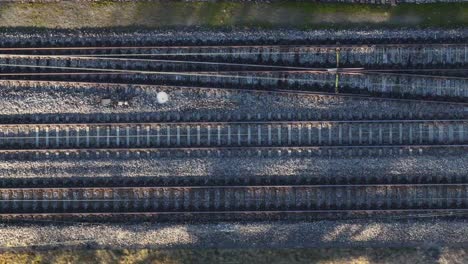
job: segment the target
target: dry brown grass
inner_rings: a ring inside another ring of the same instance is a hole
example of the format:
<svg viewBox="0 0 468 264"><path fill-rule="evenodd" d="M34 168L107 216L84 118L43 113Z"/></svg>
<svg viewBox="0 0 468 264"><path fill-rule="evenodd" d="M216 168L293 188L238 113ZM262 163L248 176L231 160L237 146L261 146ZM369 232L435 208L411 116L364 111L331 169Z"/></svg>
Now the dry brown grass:
<svg viewBox="0 0 468 264"><path fill-rule="evenodd" d="M84 250L72 251L49 251L27 252L7 252L0 255L0 264L7 263L56 263L60 264L71 263L119 263L123 264L138 263L163 263L167 264L186 263L245 263L268 264L320 263L327 264L353 263L357 264L370 263L435 263L441 261L445 263L451 263L455 260L466 260L468 256L464 250L452 250L446 249L440 254L434 254L433 250L411 249L306 249L252 250L242 249L236 250L232 249L218 250L210 249L188 250L153 250L144 249L140 250L100 250L88 251Z"/></svg>

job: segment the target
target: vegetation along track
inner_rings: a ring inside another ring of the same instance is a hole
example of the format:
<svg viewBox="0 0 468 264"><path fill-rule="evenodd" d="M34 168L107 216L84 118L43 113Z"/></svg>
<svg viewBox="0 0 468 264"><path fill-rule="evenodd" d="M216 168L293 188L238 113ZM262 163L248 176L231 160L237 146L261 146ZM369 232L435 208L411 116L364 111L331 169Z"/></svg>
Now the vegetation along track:
<svg viewBox="0 0 468 264"><path fill-rule="evenodd" d="M218 219L229 219L233 215L240 215L268 213L276 216L300 214L319 217L345 213L352 217L352 213L367 212L380 213L396 212L417 213L421 211L451 212L456 215L457 210L466 211L468 204L468 185L462 184L350 184L338 185L238 186L142 187L56 188L18 188L0 189L0 218L5 219L27 219L35 216L44 217L61 217L71 214L81 215L88 218L93 217L119 215L124 218L126 214L134 214L143 213L168 219L177 220L177 216L182 216L183 220L200 220L200 214L207 220L214 216Z"/></svg>

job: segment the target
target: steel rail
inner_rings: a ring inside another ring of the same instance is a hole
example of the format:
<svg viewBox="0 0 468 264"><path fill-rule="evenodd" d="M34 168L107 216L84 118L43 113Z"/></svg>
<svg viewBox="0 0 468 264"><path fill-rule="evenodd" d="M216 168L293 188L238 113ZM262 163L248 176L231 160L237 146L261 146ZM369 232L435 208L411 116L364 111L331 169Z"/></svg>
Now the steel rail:
<svg viewBox="0 0 468 264"><path fill-rule="evenodd" d="M439 79L444 80L448 79L461 80L468 80L468 78L455 76L433 75L414 74L406 73L399 73L398 69L396 72L385 71L381 72L377 71L359 71L349 70L334 72L314 70L314 71L307 70L301 71L239 71L220 71L215 73L275 73L279 74L284 73L326 73L334 75L338 74L345 75L381 75L398 76L417 77ZM141 74L139 73L106 71L108 69L102 69L106 72L96 72L93 70L89 70L89 72L45 72L40 73L34 72L26 73L22 72L18 73L0 73L0 76L51 76L84 75L118 75ZM199 73L208 74L205 76L211 76L218 77L215 75L208 75L214 72L199 71L195 71L191 72L178 72L182 75L188 73L201 74ZM244 78L249 77L255 79L262 78L257 76L251 76L245 75ZM291 80L287 78L269 78L275 80ZM302 79L291 79L294 81L306 81ZM309 80L311 82L320 83L319 81ZM12 65L11 67L24 67L20 66ZM238 78L238 75L228 76ZM328 81L320 81L324 83ZM171 71L166 73L172 73ZM404 86L403 84L398 86Z"/></svg>
<svg viewBox="0 0 468 264"><path fill-rule="evenodd" d="M282 189L303 188L348 188L373 187L377 188L384 187L403 187L407 188L416 187L436 187L440 186L453 187L467 187L468 183L399 183L395 184L391 183L380 184L376 183L374 184L309 184L287 185L201 185L179 186L143 186L121 187L43 187L33 187L19 188L15 187L7 188L4 187L0 188L0 192L5 191L39 191L43 192L50 191L85 190L133 190L137 189L139 190L162 189L238 189L261 188L278 188ZM0 202L5 200L0 199Z"/></svg>
<svg viewBox="0 0 468 264"><path fill-rule="evenodd" d="M140 152L163 151L192 151L196 150L217 151L233 151L237 150L241 151L264 150L280 151L295 150L324 150L331 149L392 149L390 148L399 149L421 149L468 148L468 144L445 144L423 145L398 145L351 145L311 146L254 146L232 147L227 147L223 146L217 147L205 147L201 146L193 147L155 147L151 148L145 147L140 148L136 147L130 148L126 147L118 148L62 148L14 149L0 149L0 153L56 153L63 152L61 153L80 152Z"/></svg>
<svg viewBox="0 0 468 264"><path fill-rule="evenodd" d="M127 61L144 62L151 62L170 63L189 64L212 65L234 66L241 67L249 67L283 69L310 70L325 70L328 68L314 68L308 67L290 66L272 65L260 64L238 63L199 61L183 60L151 59L117 58L106 58L90 56L84 56L62 55L27 55L5 54L0 54L0 58L6 58L11 59L16 57L21 58L32 58L45 60L48 59L77 59L100 60L107 60L122 61L129 62ZM13 66L15 64L10 64Z"/></svg>
<svg viewBox="0 0 468 264"><path fill-rule="evenodd" d="M78 46L46 47L0 47L0 51L14 51L18 50L20 51L53 50L105 50L128 49L183 49L206 48L334 48L332 49L341 48L356 48L385 47L423 47L427 46L432 47L462 46L466 46L466 44L460 43L390 43L386 44L356 44L334 45L219 45L187 46L115 46Z"/></svg>
<svg viewBox="0 0 468 264"><path fill-rule="evenodd" d="M91 56L54 55L20 55L0 54L0 57L8 57L30 58L32 57L42 59L78 59L101 60L129 61L142 62L153 62L166 63L187 64L212 65L259 68L280 69L286 69L288 70L266 71L241 71L244 72L300 72L323 73L330 73L330 68L321 67L317 68L296 66L268 65L264 64L236 63L224 62L196 61L188 60L147 59L140 59L128 58L124 59L120 58L103 58ZM416 72L421 71L450 71L455 72L464 71L468 71L467 69L428 68L418 69L414 68L392 69L373 69L345 67L332 68L334 71L330 74L343 73L385 73L389 75L402 75L394 72L408 72L412 71ZM42 65L24 65L12 64L0 64L0 66L7 67L21 67L32 68L29 66L37 66L35 68L42 68L65 69L77 70L79 69L93 71L97 69L101 69L104 71L115 70L115 72L120 72L125 71L120 69L71 67L44 66ZM464 78L451 76L439 76L415 74L407 74L412 76L427 77L452 78L457 79L468 79L468 78ZM188 73L203 73L207 71L180 71L181 74ZM242 72L240 71L216 71L216 75L222 72ZM135 70L127 70L130 72L135 73ZM140 71L147 73L150 71Z"/></svg>
<svg viewBox="0 0 468 264"><path fill-rule="evenodd" d="M415 123L432 122L436 123L451 122L468 122L468 119L405 119L397 120L389 119L387 120L309 120L284 120L280 121L276 120L268 121L199 121L201 122L193 121L147 122L131 122L93 123L46 123L48 124L37 123L0 124L0 129L4 127L20 127L43 126L48 127L52 126L56 127L69 126L123 126L127 125L138 126L171 125L222 125L226 124L230 125L243 124L270 124L274 125L289 124L334 124L357 123Z"/></svg>
<svg viewBox="0 0 468 264"><path fill-rule="evenodd" d="M116 72L125 75L143 74L144 75L158 75L162 76L166 75L171 76L206 77L223 78L230 79L228 78L245 79L251 79L275 81L282 81L286 80L291 81L299 81L311 83L319 83L331 84L334 82L330 80L321 80L299 79L295 79L280 77L251 76L247 75L238 75L240 74L232 75L220 74L221 72L191 72L149 71L132 70L110 69L97 68L79 67L68 67L48 66L30 65L4 64L0 64L0 66L4 66L26 68L58 69L90 71L90 76L95 72L109 72L113 73ZM396 86L405 86L401 84ZM249 89L247 88L238 88L241 89ZM14 72L10 74L14 76ZM460 79L456 77L452 78Z"/></svg>
<svg viewBox="0 0 468 264"><path fill-rule="evenodd" d="M421 74L402 73L406 71L394 70L386 70L382 71L378 70L368 70L364 68L334 68L329 71L331 69L323 70L297 70L293 71L289 70L273 71L249 70L217 71L216 72L210 71L181 71L182 74L187 73L207 74L211 74L216 77L219 74L252 73L269 74L300 73L322 74L324 73L332 75L380 75L395 76L416 77L446 80L448 79L461 80L468 80L468 77L436 75ZM305 79L290 79L287 77L276 78L279 80L305 81ZM437 71L440 69L425 69L428 71ZM417 72L420 70L414 69L407 70ZM258 76L251 75L250 78L257 78ZM311 82L318 82L314 80L308 80ZM463 71L467 71L468 74L468 69L463 69ZM397 86L406 86L404 85L394 85ZM458 69L453 69L454 71L458 71ZM341 83L347 84L347 82L343 82ZM239 75L242 76L249 76L247 75ZM327 82L326 80L321 82ZM377 85L380 83L374 83Z"/></svg>
<svg viewBox="0 0 468 264"><path fill-rule="evenodd" d="M391 213L406 212L448 212L446 213L455 212L459 212L468 213L468 208L435 208L429 209L418 208L414 209L329 209L325 210L321 209L313 210L260 210L256 211L250 210L241 211L237 210L227 211L179 211L137 212L86 212L64 213L0 213L0 216L94 216L117 215L132 215L141 216L145 215L149 216L160 215L178 215L185 214L189 215L193 214L200 215L225 214L274 214L285 213L290 214L313 213L370 213L387 212Z"/></svg>

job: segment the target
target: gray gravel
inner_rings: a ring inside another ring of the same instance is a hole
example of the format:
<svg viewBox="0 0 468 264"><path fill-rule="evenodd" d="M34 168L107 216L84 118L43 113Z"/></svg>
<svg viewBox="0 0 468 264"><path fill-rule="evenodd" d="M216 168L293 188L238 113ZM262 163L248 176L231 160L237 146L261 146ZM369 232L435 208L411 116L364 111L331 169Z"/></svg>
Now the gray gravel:
<svg viewBox="0 0 468 264"><path fill-rule="evenodd" d="M464 221L440 221L434 222L429 221L411 222L323 221L304 223L227 223L187 225L169 224L80 224L62 225L51 223L0 224L0 247L49 246L75 245L118 248L141 247L299 247L348 245L353 246L456 245L467 244L468 227ZM398 113L424 113L430 115L441 113L457 114L464 111L462 107L428 104L411 104L391 101L369 100L356 101L351 99L314 96L283 96L252 93L159 87L129 86L110 88L95 84L67 85L58 83L34 84L27 82L2 82L0 84L0 115L16 117L29 114L57 115L62 112L71 115L105 113L119 113L131 115L148 112L192 114L197 112L204 115L215 110L220 114L243 115L247 113L259 113L265 117L269 114L310 113L314 118L326 113L356 114L381 113L385 116L394 116ZM213 157L146 158L113 159L107 158L95 159L79 158L36 160L0 160L0 177L73 177L120 176L124 177L145 176L183 176L234 177L241 172L245 175L302 175L336 177L350 175L365 177L388 177L405 175L409 178L434 176L465 177L468 170L468 157L465 152L443 155L398 156L349 158L245 157L217 158ZM461 42L468 39L468 29L454 30L419 30L317 31L281 30L221 31L171 30L128 33L81 31L46 31L20 34L7 32L0 33L0 45L13 46L17 41L29 46L50 44L46 41L59 45L97 45L107 41L113 44L139 45L154 44L269 43L305 43L368 42L412 42L416 40ZM129 107L102 106L100 100L111 97L113 105L120 101L129 102ZM169 94L169 102L162 105L156 103L156 93L163 90Z"/></svg>
<svg viewBox="0 0 468 264"><path fill-rule="evenodd" d="M371 4L389 4L392 2L389 0L363 0L347 0L318 0L318 2L331 3L358 3L360 4L364 3ZM466 0L395 0L395 3L416 3L420 4L429 3L459 3L466 2ZM11 2L32 3L51 3L61 1L59 0L3 0L3 2ZM269 3L271 2L275 2L275 0L230 0L236 2L249 2L260 3L265 2ZM204 2L207 0L186 0L186 2ZM114 0L112 1L128 2L137 1L139 0ZM78 2L92 2L96 0L75 0Z"/></svg>
<svg viewBox="0 0 468 264"><path fill-rule="evenodd" d="M189 158L129 159L74 159L27 161L14 160L10 161L0 161L0 178L17 177L71 177L75 176L86 177L100 177L123 176L127 177L144 176L158 176L162 177L177 176L238 177L253 175L264 176L284 175L293 177L297 175L313 177L321 176L336 177L388 177L405 175L409 178L416 177L442 176L451 177L463 177L468 169L468 157L464 152L457 155L435 156L424 155L357 158L318 158L282 157L278 158L246 157L216 158L212 157L196 158ZM243 175L238 175L241 170Z"/></svg>
<svg viewBox="0 0 468 264"><path fill-rule="evenodd" d="M216 248L263 248L268 247L277 248L302 247L362 246L369 247L407 246L434 247L434 246L467 245L468 239L468 225L463 221L432 221L428 220L408 222L404 221L385 222L367 221L324 221L292 223L241 223L195 224L128 224L124 225L116 224L92 224L58 225L22 224L0 225L0 247L9 248L29 246L64 248L64 246L120 248L191 248L195 247Z"/></svg>
<svg viewBox="0 0 468 264"><path fill-rule="evenodd" d="M217 31L189 28L191 29L163 30L141 31L128 33L122 32L87 30L78 30L74 31L62 30L31 31L22 33L16 31L0 33L0 44L13 46L17 43L25 43L29 45L41 45L52 44L63 45L96 45L103 42L115 44L137 45L154 44L212 44L235 43L267 43L271 44L276 43L323 43L349 42L360 43L369 41L386 42L392 43L401 41L406 42L412 42L416 40L423 40L427 42L444 40L462 43L468 38L468 29L386 29L360 30L275 30L235 30Z"/></svg>
<svg viewBox="0 0 468 264"><path fill-rule="evenodd" d="M416 117L420 114L427 118L436 115L458 116L466 114L465 108L455 105L426 103L400 102L389 100L362 99L358 100L349 98L309 95L280 95L242 91L232 91L211 89L181 88L166 86L79 84L71 84L56 82L0 81L0 115L29 115L33 114L48 115L55 119L56 114L67 114L71 116L80 114L109 113L131 114L134 118L136 113L158 113L162 116L170 114L192 116L197 113L202 117L210 114L214 118L218 115L244 118L249 114L253 118L260 114L262 119L279 114L283 114L283 119L292 114L301 114L305 120L308 116L312 119L342 116L368 116L373 113L374 118L380 115L385 118L411 114ZM158 92L166 92L169 96L169 101L164 104L158 104L156 96ZM113 104L109 106L102 106L101 99L110 98ZM115 106L120 101L127 101L129 106Z"/></svg>

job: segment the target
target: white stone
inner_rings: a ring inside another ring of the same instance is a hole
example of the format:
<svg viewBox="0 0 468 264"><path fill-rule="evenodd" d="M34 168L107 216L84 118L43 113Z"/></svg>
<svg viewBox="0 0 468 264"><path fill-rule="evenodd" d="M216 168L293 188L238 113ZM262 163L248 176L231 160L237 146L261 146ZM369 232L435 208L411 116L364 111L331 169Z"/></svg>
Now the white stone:
<svg viewBox="0 0 468 264"><path fill-rule="evenodd" d="M164 92L159 92L157 95L157 102L160 104L162 104L166 103L169 99L168 94Z"/></svg>

